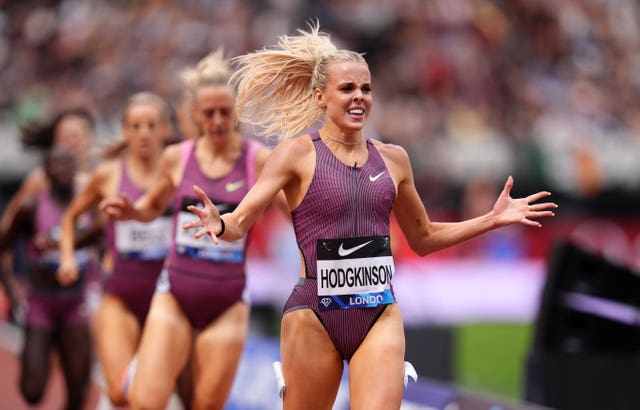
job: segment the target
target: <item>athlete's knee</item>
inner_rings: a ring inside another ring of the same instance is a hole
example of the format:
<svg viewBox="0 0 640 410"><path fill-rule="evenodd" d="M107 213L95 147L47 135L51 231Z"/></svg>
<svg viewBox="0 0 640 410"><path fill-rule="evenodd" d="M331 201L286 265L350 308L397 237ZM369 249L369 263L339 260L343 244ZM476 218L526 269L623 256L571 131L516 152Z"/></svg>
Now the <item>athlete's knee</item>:
<svg viewBox="0 0 640 410"><path fill-rule="evenodd" d="M120 386L110 386L107 391L108 397L112 405L117 406L124 406L128 404L128 402Z"/></svg>
<svg viewBox="0 0 640 410"><path fill-rule="evenodd" d="M140 381L140 384L133 384L127 395L128 401L132 408L143 410L164 409L171 395L171 389L167 390L155 387Z"/></svg>
<svg viewBox="0 0 640 410"><path fill-rule="evenodd" d="M196 395L194 400L193 407L199 409L215 410L219 410L223 409L226 401L226 397L219 397L222 395Z"/></svg>
<svg viewBox="0 0 640 410"><path fill-rule="evenodd" d="M148 410L165 409L167 400L162 401L158 399L158 396L143 396L145 395L137 396L131 394L128 401L132 408L135 408L141 410Z"/></svg>

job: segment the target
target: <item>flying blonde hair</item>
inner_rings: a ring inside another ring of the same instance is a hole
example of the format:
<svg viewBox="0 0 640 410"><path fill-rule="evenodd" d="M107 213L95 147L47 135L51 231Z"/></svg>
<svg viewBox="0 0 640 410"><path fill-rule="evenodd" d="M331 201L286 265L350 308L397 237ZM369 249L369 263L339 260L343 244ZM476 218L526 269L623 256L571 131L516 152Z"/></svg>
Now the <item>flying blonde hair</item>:
<svg viewBox="0 0 640 410"><path fill-rule="evenodd" d="M267 48L234 58L233 62L239 66L230 79L230 83L236 90L236 110L240 121L254 125L258 128L256 132L264 136L275 136L280 140L292 137L306 130L323 115L323 111L316 103L313 91L317 88L325 90L327 79L327 69L330 64L337 62L351 61L366 62L362 54L347 50L340 50L332 43L329 34L319 32L319 23L309 23L309 31L299 30L296 36L280 36L275 48Z"/></svg>

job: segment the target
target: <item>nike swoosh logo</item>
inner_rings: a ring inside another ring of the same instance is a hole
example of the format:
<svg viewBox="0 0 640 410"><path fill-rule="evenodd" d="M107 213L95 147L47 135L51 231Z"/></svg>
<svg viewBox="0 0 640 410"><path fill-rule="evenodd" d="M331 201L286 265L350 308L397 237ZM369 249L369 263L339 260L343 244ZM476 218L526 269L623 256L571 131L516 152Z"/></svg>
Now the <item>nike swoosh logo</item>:
<svg viewBox="0 0 640 410"><path fill-rule="evenodd" d="M225 186L226 191L228 192L232 192L237 190L244 186L245 182L244 180L238 180L240 181L232 182L228 182Z"/></svg>
<svg viewBox="0 0 640 410"><path fill-rule="evenodd" d="M382 176L385 172L386 171L381 171L380 173L374 176L370 175L369 176L369 180L372 182L374 182Z"/></svg>
<svg viewBox="0 0 640 410"><path fill-rule="evenodd" d="M338 252L339 256L347 256L353 253L366 246L370 243L374 241L372 240L369 241L351 248L345 249L343 247L343 243L339 246Z"/></svg>

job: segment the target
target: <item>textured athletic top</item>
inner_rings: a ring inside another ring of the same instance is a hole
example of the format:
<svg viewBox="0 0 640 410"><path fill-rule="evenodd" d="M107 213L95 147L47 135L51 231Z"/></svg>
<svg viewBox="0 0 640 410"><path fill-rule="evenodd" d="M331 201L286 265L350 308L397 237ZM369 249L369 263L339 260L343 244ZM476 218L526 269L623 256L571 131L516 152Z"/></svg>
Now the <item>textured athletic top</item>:
<svg viewBox="0 0 640 410"><path fill-rule="evenodd" d="M335 254L337 250L342 255L352 257L367 251L368 244L360 249L360 245L368 243L368 239L359 241L322 241L338 239L381 237L390 238L390 215L395 197L395 186L384 161L371 141L367 138L368 158L365 164L346 165L337 158L322 141L317 133L310 134L316 150L316 164L313 179L303 200L292 213L293 224L298 244L303 254L307 278L317 278L317 249L321 248L330 253Z"/></svg>

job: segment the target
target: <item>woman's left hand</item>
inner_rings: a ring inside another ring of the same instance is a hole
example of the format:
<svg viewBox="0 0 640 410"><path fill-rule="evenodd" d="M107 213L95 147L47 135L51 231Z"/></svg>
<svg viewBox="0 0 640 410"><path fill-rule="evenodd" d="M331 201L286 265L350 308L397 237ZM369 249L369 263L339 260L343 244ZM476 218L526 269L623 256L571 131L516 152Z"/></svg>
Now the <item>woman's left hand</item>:
<svg viewBox="0 0 640 410"><path fill-rule="evenodd" d="M187 223L182 226L183 231L195 228L200 228L200 230L194 234L194 238L198 239L206 234L210 236L214 244L218 245L218 238L216 234L221 232L222 226L221 218L217 208L202 189L194 184L193 189L204 204L204 210L192 205L188 206L187 209L196 215L198 219Z"/></svg>
<svg viewBox="0 0 640 410"><path fill-rule="evenodd" d="M535 220L542 217L547 217L556 215L551 211L559 206L553 202L533 203L552 194L547 191L541 191L523 198L511 198L510 193L514 183L513 178L509 176L502 191L493 207L493 211L497 227L518 223L535 227L542 227L541 223Z"/></svg>

